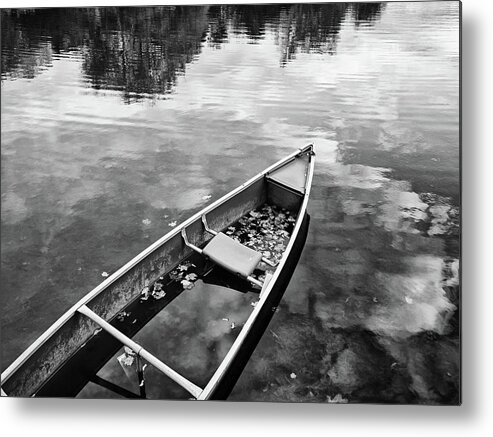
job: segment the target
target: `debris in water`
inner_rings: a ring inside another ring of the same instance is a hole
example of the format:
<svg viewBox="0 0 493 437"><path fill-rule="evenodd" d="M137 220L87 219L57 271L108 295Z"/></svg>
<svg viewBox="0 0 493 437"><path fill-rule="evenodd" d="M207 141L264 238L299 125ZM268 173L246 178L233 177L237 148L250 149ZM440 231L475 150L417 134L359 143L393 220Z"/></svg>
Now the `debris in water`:
<svg viewBox="0 0 493 437"><path fill-rule="evenodd" d="M198 277L197 274L194 273L190 273L185 276L185 279L188 281L196 281Z"/></svg>
<svg viewBox="0 0 493 437"><path fill-rule="evenodd" d="M146 224L146 226L151 224L151 220L146 218L147 219L143 219L142 222L145 226Z"/></svg>
<svg viewBox="0 0 493 437"><path fill-rule="evenodd" d="M181 279L183 275L183 273L176 270L174 271L172 271L169 275L170 279L174 281L177 281Z"/></svg>
<svg viewBox="0 0 493 437"><path fill-rule="evenodd" d="M207 200L211 198L213 196L209 195L206 195L202 197L202 200Z"/></svg>
<svg viewBox="0 0 493 437"><path fill-rule="evenodd" d="M149 287L145 286L141 292L141 300L147 300L149 297Z"/></svg>
<svg viewBox="0 0 493 437"><path fill-rule="evenodd" d="M194 286L194 282L189 281L185 279L180 282L185 290L192 289Z"/></svg>
<svg viewBox="0 0 493 437"><path fill-rule="evenodd" d="M407 296L405 296L405 299L408 304L412 304L413 303L413 299Z"/></svg>
<svg viewBox="0 0 493 437"><path fill-rule="evenodd" d="M232 328L230 329L234 329L236 326L234 322L232 322L230 327Z"/></svg>
<svg viewBox="0 0 493 437"><path fill-rule="evenodd" d="M329 396L327 396L327 402L330 403L348 403L348 399L343 398L341 394L337 394L332 398Z"/></svg>
<svg viewBox="0 0 493 437"><path fill-rule="evenodd" d="M116 317L118 321L122 322L125 318L130 316L131 314L132 313L128 313L124 311L119 313L118 313Z"/></svg>
<svg viewBox="0 0 493 437"><path fill-rule="evenodd" d="M104 273L103 271L101 275L106 278L107 277L110 275L108 273L104 271Z"/></svg>
<svg viewBox="0 0 493 437"><path fill-rule="evenodd" d="M260 253L271 262L276 265L280 262L282 256L286 249L292 229L296 220L294 216L287 210L265 204L239 219L237 223L233 226L228 227L225 233L235 240L248 247ZM261 280L258 276L263 276L266 272L267 264L260 262L258 271L252 274L253 277Z"/></svg>
<svg viewBox="0 0 493 437"><path fill-rule="evenodd" d="M249 304L253 307L257 307L256 306L258 303L258 301L253 301Z"/></svg>
<svg viewBox="0 0 493 437"><path fill-rule="evenodd" d="M377 297L374 297L373 300L374 303L378 303L378 301Z"/></svg>
<svg viewBox="0 0 493 437"><path fill-rule="evenodd" d="M168 226L173 227L175 227L177 225L177 221L173 221L169 223Z"/></svg>
<svg viewBox="0 0 493 437"><path fill-rule="evenodd" d="M294 372L290 374L290 378L292 379L296 379L297 377L297 376Z"/></svg>
<svg viewBox="0 0 493 437"><path fill-rule="evenodd" d="M222 318L223 321L229 321L229 318Z"/></svg>
<svg viewBox="0 0 493 437"><path fill-rule="evenodd" d="M173 271L169 274L170 279L174 281L181 281L182 285L183 285L184 289L191 289L194 285L194 281L198 280L198 275L194 273L189 273L184 276L184 272L187 272L190 267L197 267L192 263L187 261L182 264L178 265L177 269Z"/></svg>
<svg viewBox="0 0 493 437"><path fill-rule="evenodd" d="M156 282L153 289L152 296L157 300L158 300L166 296L166 292L163 290L162 285L161 283L157 282Z"/></svg>
<svg viewBox="0 0 493 437"><path fill-rule="evenodd" d="M136 361L136 355L134 351L127 347L124 347L124 353L117 357L117 360L124 371L127 377L131 380L135 377L134 370L135 372L134 365Z"/></svg>
<svg viewBox="0 0 493 437"><path fill-rule="evenodd" d="M157 300L158 300L166 296L166 293L163 289L163 284L159 282L156 282L154 285L152 293L153 298Z"/></svg>
<svg viewBox="0 0 493 437"><path fill-rule="evenodd" d="M166 296L166 292L163 290L162 290L158 292L153 292L153 298L157 300L164 298Z"/></svg>
<svg viewBox="0 0 493 437"><path fill-rule="evenodd" d="M147 280L145 280L143 290L142 288L141 295L141 300L147 300L149 297L150 292L149 285L149 281Z"/></svg>

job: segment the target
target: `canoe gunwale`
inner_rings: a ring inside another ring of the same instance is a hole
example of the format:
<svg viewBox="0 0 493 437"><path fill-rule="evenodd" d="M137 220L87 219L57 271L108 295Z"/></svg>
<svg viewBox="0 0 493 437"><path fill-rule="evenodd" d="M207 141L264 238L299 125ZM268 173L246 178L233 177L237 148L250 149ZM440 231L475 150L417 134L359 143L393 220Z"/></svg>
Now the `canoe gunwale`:
<svg viewBox="0 0 493 437"><path fill-rule="evenodd" d="M201 219L202 215L209 213L278 168L287 164L298 156L308 153L312 156L314 147L310 144L296 151L275 163L225 195L202 209L156 241L134 257L83 297L63 314L15 360L0 375L2 387L13 376L33 354L37 351L66 323L76 314L80 308L88 304L107 289L107 288L172 238L179 234L191 224ZM304 197L293 233L298 232L304 214L305 214L313 173L314 160L310 156L310 161ZM278 276L274 275L264 295L268 295ZM285 258L283 257L275 272L280 272L284 264ZM296 238L291 238L285 253L290 252L292 244ZM256 307L247 321L251 318L252 314L256 314ZM2 396L8 395L2 388ZM218 369L224 364L226 357ZM204 390L199 398L203 397ZM257 308L261 306L259 301Z"/></svg>

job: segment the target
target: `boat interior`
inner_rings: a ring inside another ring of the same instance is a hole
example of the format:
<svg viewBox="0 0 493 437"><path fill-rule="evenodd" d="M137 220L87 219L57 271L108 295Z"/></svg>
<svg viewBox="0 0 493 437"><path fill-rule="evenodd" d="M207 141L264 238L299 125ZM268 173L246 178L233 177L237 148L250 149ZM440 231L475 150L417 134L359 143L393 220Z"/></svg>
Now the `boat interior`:
<svg viewBox="0 0 493 437"><path fill-rule="evenodd" d="M5 394L24 395L28 391L38 397L57 396L177 399L198 398L221 364L261 299L282 260L296 224L303 219L299 214L305 195L311 154L307 153L295 157L281 166L246 184L212 207L193 217L141 256L138 262L131 262L113 275L65 320L22 364L16 377L1 383ZM52 364L52 369L40 366L48 359Z"/></svg>

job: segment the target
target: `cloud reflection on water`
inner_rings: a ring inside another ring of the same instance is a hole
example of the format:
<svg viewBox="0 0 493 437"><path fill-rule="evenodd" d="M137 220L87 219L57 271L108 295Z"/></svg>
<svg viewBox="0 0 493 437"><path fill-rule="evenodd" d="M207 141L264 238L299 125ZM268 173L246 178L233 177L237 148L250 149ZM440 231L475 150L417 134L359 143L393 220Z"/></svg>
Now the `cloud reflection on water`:
<svg viewBox="0 0 493 437"><path fill-rule="evenodd" d="M112 271L168 230L168 221L184 219L203 205L206 194L217 198L295 148L313 141L318 156L310 209L312 219L309 240L282 305L233 394L233 400L326 401L341 393L350 401L397 402L457 402L458 390L458 172L458 11L453 1L422 4L388 3L381 9L363 5L315 6L218 7L214 10L158 8L154 20L145 8L128 19L139 27L132 31L113 9L106 10L108 21L94 9L90 17L73 9L60 12L64 17L28 13L17 17L17 29L2 25L2 43L13 38L2 50L2 174L2 270L7 274L2 293L2 366L14 358L60 313L100 281L101 270ZM170 333L178 324L181 328L164 341L150 325L147 339L166 357L187 337L183 353L176 353L177 364L201 379L206 377L201 362L216 363L231 341L216 312L200 312L201 304L184 302L181 308L158 320ZM241 319L247 303L220 296L230 313ZM155 385L153 397L181 397L183 392L164 393ZM218 302L208 295L205 307L218 308ZM7 52L16 45L23 50ZM302 21L305 13L314 19Z"/></svg>

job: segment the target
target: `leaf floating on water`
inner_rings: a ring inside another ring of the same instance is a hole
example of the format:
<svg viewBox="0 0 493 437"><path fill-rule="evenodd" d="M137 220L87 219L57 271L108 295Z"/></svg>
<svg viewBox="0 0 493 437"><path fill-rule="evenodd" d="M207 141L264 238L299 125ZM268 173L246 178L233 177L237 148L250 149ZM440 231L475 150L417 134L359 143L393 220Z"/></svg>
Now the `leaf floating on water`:
<svg viewBox="0 0 493 437"><path fill-rule="evenodd" d="M170 279L176 281L180 280L183 276L183 273L175 270L176 271L172 271L169 275Z"/></svg>
<svg viewBox="0 0 493 437"><path fill-rule="evenodd" d="M166 292L164 290L160 290L160 291L155 292L154 291L152 295L154 299L158 300L164 298L166 296Z"/></svg>
<svg viewBox="0 0 493 437"><path fill-rule="evenodd" d="M106 278L107 277L110 275L108 273L104 271L104 273L103 271L101 275Z"/></svg>
<svg viewBox="0 0 493 437"><path fill-rule="evenodd" d="M134 361L134 357L131 356L126 354L121 354L117 359L122 367L125 366L130 367L132 366Z"/></svg>
<svg viewBox="0 0 493 437"><path fill-rule="evenodd" d="M348 399L343 398L341 394L337 394L333 397L335 398L331 398L330 396L327 396L327 402L330 403L348 403Z"/></svg>
<svg viewBox="0 0 493 437"><path fill-rule="evenodd" d="M147 219L142 220L142 223L147 226L148 225L152 224L151 223L151 220L146 218Z"/></svg>
<svg viewBox="0 0 493 437"><path fill-rule="evenodd" d="M185 279L180 282L185 290L192 289L194 287L194 283Z"/></svg>
<svg viewBox="0 0 493 437"><path fill-rule="evenodd" d="M142 289L141 294L141 300L147 300L149 297L150 291L148 286L146 286Z"/></svg>
<svg viewBox="0 0 493 437"><path fill-rule="evenodd" d="M177 221L173 221L169 223L168 226L173 227L175 227L177 225Z"/></svg>
<svg viewBox="0 0 493 437"><path fill-rule="evenodd" d="M295 221L291 214L288 210L282 209L268 205L265 205L252 211L238 220L234 226L230 226L225 232L234 240L261 253L267 258L275 263L279 262L285 250L293 226L291 223ZM264 270L266 266L261 264L259 269Z"/></svg>
<svg viewBox="0 0 493 437"><path fill-rule="evenodd" d="M119 313L118 313L116 317L118 321L123 322L125 318L130 316L131 314L132 313L128 313L124 311Z"/></svg>

